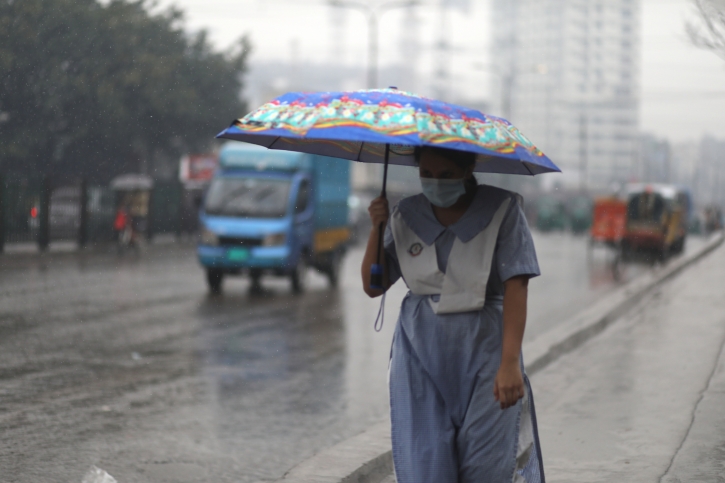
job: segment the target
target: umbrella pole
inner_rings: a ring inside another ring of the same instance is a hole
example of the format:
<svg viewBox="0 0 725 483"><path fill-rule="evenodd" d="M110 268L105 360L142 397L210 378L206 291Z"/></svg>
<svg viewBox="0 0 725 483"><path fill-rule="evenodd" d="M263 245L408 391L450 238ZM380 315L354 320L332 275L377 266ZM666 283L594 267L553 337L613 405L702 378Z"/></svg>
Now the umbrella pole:
<svg viewBox="0 0 725 483"><path fill-rule="evenodd" d="M383 245L385 224L380 222L378 234L378 246L376 264L371 265L371 271L370 288L384 290L383 281L383 269L382 258L384 249ZM381 195L382 198L386 198L386 193L387 177L389 161L389 144L386 144L384 162L384 174Z"/></svg>

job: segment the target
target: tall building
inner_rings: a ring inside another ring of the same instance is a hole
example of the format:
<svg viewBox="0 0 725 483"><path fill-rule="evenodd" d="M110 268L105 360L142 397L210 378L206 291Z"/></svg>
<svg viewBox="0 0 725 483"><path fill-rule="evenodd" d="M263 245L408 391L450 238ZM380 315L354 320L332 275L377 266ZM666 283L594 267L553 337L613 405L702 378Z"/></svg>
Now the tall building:
<svg viewBox="0 0 725 483"><path fill-rule="evenodd" d="M642 134L639 139L636 162L633 168L630 172L630 180L637 182L668 183L680 183L680 172L678 168L679 159L673 159L672 145L665 139L661 139L649 134Z"/></svg>
<svg viewBox="0 0 725 483"><path fill-rule="evenodd" d="M718 205L721 207L725 206L725 140L719 139L709 136L704 136L699 143L698 155L694 171L693 190L697 203L702 206L713 204Z"/></svg>
<svg viewBox="0 0 725 483"><path fill-rule="evenodd" d="M640 0L492 0L492 76L494 97L492 101L494 112L511 120L528 137L562 168L564 174L556 180L569 188L586 187L595 190L605 189L615 182L626 182L636 159L638 140L638 115Z"/></svg>

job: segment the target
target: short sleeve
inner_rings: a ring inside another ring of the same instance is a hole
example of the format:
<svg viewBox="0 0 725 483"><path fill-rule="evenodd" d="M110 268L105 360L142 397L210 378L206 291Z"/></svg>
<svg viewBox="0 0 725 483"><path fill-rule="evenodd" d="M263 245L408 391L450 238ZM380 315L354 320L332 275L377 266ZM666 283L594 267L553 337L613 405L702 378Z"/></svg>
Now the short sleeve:
<svg viewBox="0 0 725 483"><path fill-rule="evenodd" d="M503 282L515 276L527 275L531 277L540 276L540 271L532 237L523 210L513 197L512 202L500 226L496 250L496 266L501 281Z"/></svg>
<svg viewBox="0 0 725 483"><path fill-rule="evenodd" d="M400 268L390 221L389 221L385 229L384 236L384 248L388 270L388 278L391 285L395 283L401 276L401 270Z"/></svg>

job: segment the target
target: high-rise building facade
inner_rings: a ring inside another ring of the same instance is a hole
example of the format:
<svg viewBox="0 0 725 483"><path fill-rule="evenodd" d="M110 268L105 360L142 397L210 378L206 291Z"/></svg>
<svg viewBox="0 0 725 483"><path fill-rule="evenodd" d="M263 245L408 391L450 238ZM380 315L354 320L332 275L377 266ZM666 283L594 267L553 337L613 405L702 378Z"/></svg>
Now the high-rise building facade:
<svg viewBox="0 0 725 483"><path fill-rule="evenodd" d="M640 0L492 0L492 71L494 112L509 119L556 163L565 173L557 180L569 188L584 187L596 190L605 189L615 183L628 181L637 152L638 138L640 19Z"/></svg>

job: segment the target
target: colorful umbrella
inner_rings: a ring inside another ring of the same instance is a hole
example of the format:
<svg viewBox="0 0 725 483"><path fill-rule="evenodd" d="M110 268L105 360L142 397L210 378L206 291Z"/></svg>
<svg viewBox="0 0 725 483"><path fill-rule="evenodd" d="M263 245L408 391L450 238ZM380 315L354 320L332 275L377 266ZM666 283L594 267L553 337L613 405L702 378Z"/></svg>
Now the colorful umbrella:
<svg viewBox="0 0 725 483"><path fill-rule="evenodd" d="M539 149L508 121L467 108L425 98L392 88L388 89L346 92L290 93L281 96L234 122L216 137L253 143L270 148L303 152L372 163L386 163L409 166L414 165L414 148L418 146L433 146L477 153L476 172L484 172L529 175L561 171Z"/></svg>
<svg viewBox="0 0 725 483"><path fill-rule="evenodd" d="M262 145L268 148L302 152L371 163L385 163L382 196L386 195L387 164L413 166L415 148L423 145L477 153L475 172L482 172L530 175L561 171L517 129L505 119L487 115L475 110L438 101L390 88L386 89L347 92L289 93L277 98L233 123L216 137ZM382 236L381 229L377 265L373 267L371 286L382 288L382 267L380 263Z"/></svg>

